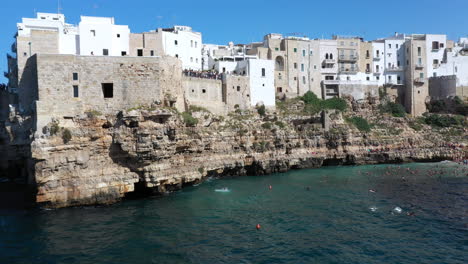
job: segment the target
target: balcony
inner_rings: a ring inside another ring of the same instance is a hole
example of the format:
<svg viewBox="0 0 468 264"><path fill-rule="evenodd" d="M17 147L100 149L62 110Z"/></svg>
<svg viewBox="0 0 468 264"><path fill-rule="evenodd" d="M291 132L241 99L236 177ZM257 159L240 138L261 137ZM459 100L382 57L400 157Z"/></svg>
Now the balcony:
<svg viewBox="0 0 468 264"><path fill-rule="evenodd" d="M381 57L380 56L376 56L372 58L374 59L372 60L376 61L380 61Z"/></svg>
<svg viewBox="0 0 468 264"><path fill-rule="evenodd" d="M424 78L416 78L414 81L415 84L424 84L425 82Z"/></svg>
<svg viewBox="0 0 468 264"><path fill-rule="evenodd" d="M338 85L340 84L340 80L324 80L322 81L324 85Z"/></svg>
<svg viewBox="0 0 468 264"><path fill-rule="evenodd" d="M416 64L415 67L417 69L423 69L424 67L424 65L420 64Z"/></svg>
<svg viewBox="0 0 468 264"><path fill-rule="evenodd" d="M335 64L336 62L336 60L332 59L324 59L323 62L323 64Z"/></svg>
<svg viewBox="0 0 468 264"><path fill-rule="evenodd" d="M381 72L380 71L376 71L372 74L377 75L381 75Z"/></svg>
<svg viewBox="0 0 468 264"><path fill-rule="evenodd" d="M386 69L387 71L392 72L397 72L405 70L402 68L404 67L390 67Z"/></svg>
<svg viewBox="0 0 468 264"><path fill-rule="evenodd" d="M337 72L337 68L335 67L328 67L324 68L321 68L321 73L327 73L336 74Z"/></svg>
<svg viewBox="0 0 468 264"><path fill-rule="evenodd" d="M339 70L339 74L355 74L359 71L358 67L353 67L355 68L340 68Z"/></svg>
<svg viewBox="0 0 468 264"><path fill-rule="evenodd" d="M339 61L343 61L354 62L358 60L358 56L354 55L350 55L346 56L347 55L340 55L339 57Z"/></svg>

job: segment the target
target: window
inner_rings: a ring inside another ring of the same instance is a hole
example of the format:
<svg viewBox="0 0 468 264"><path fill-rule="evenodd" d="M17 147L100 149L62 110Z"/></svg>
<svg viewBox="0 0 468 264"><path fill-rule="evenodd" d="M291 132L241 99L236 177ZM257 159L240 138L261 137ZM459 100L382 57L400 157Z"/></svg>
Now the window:
<svg viewBox="0 0 468 264"><path fill-rule="evenodd" d="M294 81L298 80L297 79L297 77L294 77Z"/></svg>
<svg viewBox="0 0 468 264"><path fill-rule="evenodd" d="M370 77L366 77L366 80L369 81L370 81Z"/></svg>
<svg viewBox="0 0 468 264"><path fill-rule="evenodd" d="M437 77L437 73L435 72L433 72L433 77Z"/></svg>
<svg viewBox="0 0 468 264"><path fill-rule="evenodd" d="M154 50L151 50L150 52L150 56L154 56Z"/></svg>
<svg viewBox="0 0 468 264"><path fill-rule="evenodd" d="M193 57L190 57L190 62L193 62Z"/></svg>
<svg viewBox="0 0 468 264"><path fill-rule="evenodd" d="M435 41L433 41L432 44L432 50L438 50L439 48L439 42Z"/></svg>
<svg viewBox="0 0 468 264"><path fill-rule="evenodd" d="M440 43L440 48L444 48L444 44L442 43Z"/></svg>
<svg viewBox="0 0 468 264"><path fill-rule="evenodd" d="M297 69L297 63L294 63L294 69Z"/></svg>
<svg viewBox="0 0 468 264"><path fill-rule="evenodd" d="M401 82L401 77L399 76L397 76L397 83L400 84Z"/></svg>
<svg viewBox="0 0 468 264"><path fill-rule="evenodd" d="M237 86L237 91L240 91L240 86Z"/></svg>
<svg viewBox="0 0 468 264"><path fill-rule="evenodd" d="M190 43L191 43L191 47L193 47L193 40L191 40Z"/></svg>
<svg viewBox="0 0 468 264"><path fill-rule="evenodd" d="M91 35L94 37L96 36L96 31L94 30L90 30Z"/></svg>
<svg viewBox="0 0 468 264"><path fill-rule="evenodd" d="M304 64L301 64L301 71L304 72Z"/></svg>
<svg viewBox="0 0 468 264"><path fill-rule="evenodd" d="M103 49L103 54L104 56L108 56L109 54L109 53L108 49Z"/></svg>
<svg viewBox="0 0 468 264"><path fill-rule="evenodd" d="M325 76L325 80L334 80L334 76Z"/></svg>
<svg viewBox="0 0 468 264"><path fill-rule="evenodd" d="M120 34L117 34L117 38L120 38Z"/></svg>
<svg viewBox="0 0 468 264"><path fill-rule="evenodd" d="M378 76L377 75L376 80L380 80L380 77Z"/></svg>
<svg viewBox="0 0 468 264"><path fill-rule="evenodd" d="M310 56L313 56L313 52L314 51L310 50Z"/></svg>
<svg viewBox="0 0 468 264"><path fill-rule="evenodd" d="M306 77L304 75L302 79L303 79L303 84L306 84Z"/></svg>
<svg viewBox="0 0 468 264"><path fill-rule="evenodd" d="M380 53L378 49L376 52L376 57L379 58L379 55Z"/></svg>
<svg viewBox="0 0 468 264"><path fill-rule="evenodd" d="M113 83L102 83L102 89L104 98L113 98Z"/></svg>
<svg viewBox="0 0 468 264"><path fill-rule="evenodd" d="M198 63L198 58L196 58L196 63Z"/></svg>
<svg viewBox="0 0 468 264"><path fill-rule="evenodd" d="M420 78L423 79L424 77L424 73L421 72L420 74Z"/></svg>
<svg viewBox="0 0 468 264"><path fill-rule="evenodd" d="M79 96L79 87L76 85L74 85L73 88L73 96L74 98L78 98Z"/></svg>
<svg viewBox="0 0 468 264"><path fill-rule="evenodd" d="M278 49L276 46L275 51L279 51L279 47Z"/></svg>
<svg viewBox="0 0 468 264"><path fill-rule="evenodd" d="M265 68L262 68L262 77L265 77L266 75Z"/></svg>
<svg viewBox="0 0 468 264"><path fill-rule="evenodd" d="M418 65L422 65L422 59L420 58L418 58Z"/></svg>
<svg viewBox="0 0 468 264"><path fill-rule="evenodd" d="M25 52L24 51L23 56L27 56L27 53Z"/></svg>
<svg viewBox="0 0 468 264"><path fill-rule="evenodd" d="M282 93L282 87L277 87L277 91L278 93Z"/></svg>
<svg viewBox="0 0 468 264"><path fill-rule="evenodd" d="M329 58L329 54L327 52L325 58L326 59L328 60Z"/></svg>
<svg viewBox="0 0 468 264"><path fill-rule="evenodd" d="M121 54L122 56L126 56L127 55L126 51L122 51Z"/></svg>
<svg viewBox="0 0 468 264"><path fill-rule="evenodd" d="M73 73L73 80L76 81L78 80L78 73Z"/></svg>
<svg viewBox="0 0 468 264"><path fill-rule="evenodd" d="M397 67L400 67L400 61L397 61Z"/></svg>
<svg viewBox="0 0 468 264"><path fill-rule="evenodd" d="M294 52L297 52L297 48L294 48Z"/></svg>
<svg viewBox="0 0 468 264"><path fill-rule="evenodd" d="M439 62L436 58L435 60L434 58L433 63L435 65L439 64Z"/></svg>
<svg viewBox="0 0 468 264"><path fill-rule="evenodd" d="M195 41L195 48L197 48L197 41Z"/></svg>
<svg viewBox="0 0 468 264"><path fill-rule="evenodd" d="M391 48L392 47L391 44L388 44L388 47Z"/></svg>
<svg viewBox="0 0 468 264"><path fill-rule="evenodd" d="M206 93L206 89L202 89L202 93Z"/></svg>
<svg viewBox="0 0 468 264"><path fill-rule="evenodd" d="M137 52L137 56L143 56L143 49L138 49Z"/></svg>
<svg viewBox="0 0 468 264"><path fill-rule="evenodd" d="M174 57L179 58L179 55L177 54L174 55L176 56Z"/></svg>
<svg viewBox="0 0 468 264"><path fill-rule="evenodd" d="M317 67L318 66L314 65L314 69L317 69Z"/></svg>
<svg viewBox="0 0 468 264"><path fill-rule="evenodd" d="M392 76L388 76L388 81L391 82L392 80Z"/></svg>
<svg viewBox="0 0 468 264"><path fill-rule="evenodd" d="M418 52L418 56L421 56L421 47L419 47L417 48Z"/></svg>
<svg viewBox="0 0 468 264"><path fill-rule="evenodd" d="M306 54L306 50L302 50L302 54L305 58Z"/></svg>
<svg viewBox="0 0 468 264"><path fill-rule="evenodd" d="M396 49L400 48L399 47L399 44L396 44Z"/></svg>
<svg viewBox="0 0 468 264"><path fill-rule="evenodd" d="M177 45L178 45L178 41L176 40L174 40L174 44Z"/></svg>

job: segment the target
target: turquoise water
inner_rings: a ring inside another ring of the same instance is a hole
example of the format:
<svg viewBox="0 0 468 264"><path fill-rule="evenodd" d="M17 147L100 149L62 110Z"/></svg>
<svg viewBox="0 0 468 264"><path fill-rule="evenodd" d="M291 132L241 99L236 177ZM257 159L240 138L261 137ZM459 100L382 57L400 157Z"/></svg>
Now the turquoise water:
<svg viewBox="0 0 468 264"><path fill-rule="evenodd" d="M338 167L294 171L275 175L214 179L166 196L127 201L107 207L70 208L57 210L0 210L0 263L233 263L468 263L468 167L449 163L423 164ZM230 192L215 192L226 186ZM394 211L395 207L402 208L401 214ZM256 224L261 224L261 230L256 230Z"/></svg>

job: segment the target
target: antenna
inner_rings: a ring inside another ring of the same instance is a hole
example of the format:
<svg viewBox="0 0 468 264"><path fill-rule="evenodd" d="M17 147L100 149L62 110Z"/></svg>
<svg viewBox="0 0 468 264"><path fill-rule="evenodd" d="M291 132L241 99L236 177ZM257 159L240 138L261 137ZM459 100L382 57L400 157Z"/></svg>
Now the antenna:
<svg viewBox="0 0 468 264"><path fill-rule="evenodd" d="M60 5L60 0L57 0L57 15L61 14L60 13L60 9L61 11L62 9Z"/></svg>

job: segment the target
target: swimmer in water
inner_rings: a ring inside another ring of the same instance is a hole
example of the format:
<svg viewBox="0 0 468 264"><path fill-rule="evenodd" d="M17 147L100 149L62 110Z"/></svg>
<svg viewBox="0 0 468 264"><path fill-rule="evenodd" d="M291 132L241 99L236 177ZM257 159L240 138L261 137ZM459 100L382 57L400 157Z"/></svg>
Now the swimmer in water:
<svg viewBox="0 0 468 264"><path fill-rule="evenodd" d="M310 186L307 186L306 189L308 191L310 191Z"/></svg>
<svg viewBox="0 0 468 264"><path fill-rule="evenodd" d="M369 189L369 192L373 193L377 192L375 190L371 189Z"/></svg>

